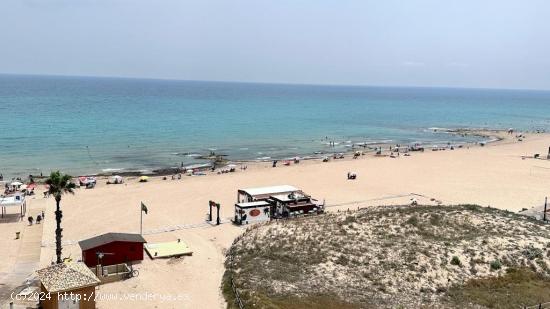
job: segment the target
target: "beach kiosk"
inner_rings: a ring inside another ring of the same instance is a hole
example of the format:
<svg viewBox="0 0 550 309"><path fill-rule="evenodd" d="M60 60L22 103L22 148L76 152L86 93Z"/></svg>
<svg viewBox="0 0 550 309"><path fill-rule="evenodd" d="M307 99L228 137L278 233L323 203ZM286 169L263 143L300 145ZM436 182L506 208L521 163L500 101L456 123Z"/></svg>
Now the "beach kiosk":
<svg viewBox="0 0 550 309"><path fill-rule="evenodd" d="M302 192L294 186L288 185L279 185L277 186L259 187L243 189L238 190L237 203L244 203L258 201L266 200L272 195L286 194L290 194L296 192Z"/></svg>
<svg viewBox="0 0 550 309"><path fill-rule="evenodd" d="M270 220L271 208L271 204L267 201L254 201L252 202L247 202L239 203L235 204L235 212L234 223L238 225L242 225L257 222Z"/></svg>
<svg viewBox="0 0 550 309"><path fill-rule="evenodd" d="M92 309L96 308L95 297L89 297L95 295L95 287L100 284L100 281L95 275L84 263L78 262L74 263L63 263L57 264L41 269L37 271L37 276L40 282L41 291L40 308L47 309Z"/></svg>
<svg viewBox="0 0 550 309"><path fill-rule="evenodd" d="M233 222L238 225L242 225L256 222L265 221L275 218L284 218L310 214L318 214L324 212L324 202L322 204L296 187L288 185L278 185L280 186L261 187L242 189L238 190L237 202L235 205L235 212Z"/></svg>
<svg viewBox="0 0 550 309"><path fill-rule="evenodd" d="M324 205L321 204L316 200L307 195L300 192L276 195L271 196L268 201L272 206L272 216L278 218L295 217L301 215L322 213L324 210Z"/></svg>

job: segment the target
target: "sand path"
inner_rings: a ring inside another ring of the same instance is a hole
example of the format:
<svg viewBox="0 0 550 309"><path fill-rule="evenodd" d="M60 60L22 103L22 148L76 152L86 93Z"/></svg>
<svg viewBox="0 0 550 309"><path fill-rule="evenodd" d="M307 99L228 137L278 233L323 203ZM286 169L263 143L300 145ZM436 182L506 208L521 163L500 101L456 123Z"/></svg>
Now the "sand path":
<svg viewBox="0 0 550 309"><path fill-rule="evenodd" d="M13 233L2 233L3 237L2 243L0 243L0 247L8 249L10 247L16 250L4 250L7 252L17 252L11 259L12 263L11 268L4 268L0 276L0 308L13 300L11 296L12 292L18 293L27 278L31 278L35 270L39 269L40 263L41 247L44 223L29 225L25 219L24 221L18 222L6 223L7 227L2 226L2 232L6 229L13 229ZM37 214L41 213L42 209L30 209L27 214L36 218ZM15 231L21 231L21 238L17 240L11 235L15 236ZM2 263L4 267L10 265L6 263Z"/></svg>

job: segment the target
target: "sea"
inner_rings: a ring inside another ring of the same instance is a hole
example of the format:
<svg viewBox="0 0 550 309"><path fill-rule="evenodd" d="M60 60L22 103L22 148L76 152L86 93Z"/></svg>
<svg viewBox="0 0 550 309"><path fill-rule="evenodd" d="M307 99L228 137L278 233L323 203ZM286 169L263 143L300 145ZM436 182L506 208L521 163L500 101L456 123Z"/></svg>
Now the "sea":
<svg viewBox="0 0 550 309"><path fill-rule="evenodd" d="M213 153L226 155L228 160L266 160L283 159L295 156L312 156L349 150L353 145L383 143L407 144L418 143L428 145L475 142L476 137L450 134L444 129L466 128L550 130L550 91L518 90L299 85L113 78L45 76L0 75L0 173L6 177L46 174L56 169L74 175L136 171L148 172L157 169L205 163L199 156Z"/></svg>

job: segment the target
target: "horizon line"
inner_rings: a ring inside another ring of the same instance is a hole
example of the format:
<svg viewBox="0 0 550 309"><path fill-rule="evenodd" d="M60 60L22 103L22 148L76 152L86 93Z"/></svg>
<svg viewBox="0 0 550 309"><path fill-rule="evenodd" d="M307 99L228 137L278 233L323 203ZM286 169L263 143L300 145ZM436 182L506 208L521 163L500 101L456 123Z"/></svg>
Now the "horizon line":
<svg viewBox="0 0 550 309"><path fill-rule="evenodd" d="M297 82L297 83L277 81L278 82L258 81L247 81L225 80L203 80L183 79L173 78L151 77L119 76L91 75L54 74L20 73L12 73L0 72L0 76L17 76L40 77L54 77L77 78L119 79L140 80L163 81L186 82L224 83L247 84L275 85L298 86L310 86L333 87L382 88L413 88L436 89L452 89L475 90L493 90L516 91L550 92L550 89L528 88L508 88L486 87L445 86L404 85L387 85L365 84L349 84L327 83L317 83Z"/></svg>

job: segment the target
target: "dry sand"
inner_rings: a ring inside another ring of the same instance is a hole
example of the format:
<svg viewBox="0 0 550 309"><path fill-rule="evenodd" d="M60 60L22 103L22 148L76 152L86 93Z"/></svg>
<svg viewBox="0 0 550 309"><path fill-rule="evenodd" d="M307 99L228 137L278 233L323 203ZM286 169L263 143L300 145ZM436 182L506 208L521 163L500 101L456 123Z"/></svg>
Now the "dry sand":
<svg viewBox="0 0 550 309"><path fill-rule="evenodd" d="M126 301L98 300L98 308L223 308L224 302L220 289L223 268L224 252L243 229L226 223L216 227L204 224L209 200L220 202L222 218L233 216L233 208L239 188L284 184L294 185L330 205L342 205L328 210L352 208L359 206L408 203L412 192L426 197L416 197L420 203L429 204L439 201L445 204L472 203L515 211L542 204L545 196L550 194L550 161L520 158L538 153L545 157L550 143L550 134L531 134L521 143L512 138L492 145L434 152L428 151L397 158L365 156L355 160L332 161L328 163L309 161L295 165L272 168L270 163L250 165L248 170L229 174L188 177L175 181L156 178L147 183L138 183L136 178L128 178L124 185L107 185L102 181L92 190L78 189L76 195L63 197L63 227L64 254L80 259L80 250L75 241L108 232L139 232L140 202L144 202L149 208L149 214L144 215L144 231L149 242L181 238L189 244L194 252L193 256L175 260L151 260L147 258L138 267L141 276L126 281L100 286L99 293L152 293L156 301ZM31 208L47 208L41 257L42 266L55 259L54 240L54 199L43 199L40 192L28 202ZM179 225L184 228L173 232L157 233L162 229ZM346 180L347 171L357 172L358 179L353 181ZM163 296L179 297L178 301L164 301L159 298ZM11 261L13 257L8 254L6 260ZM2 262L6 253L0 253ZM2 267L5 272L10 267Z"/></svg>

